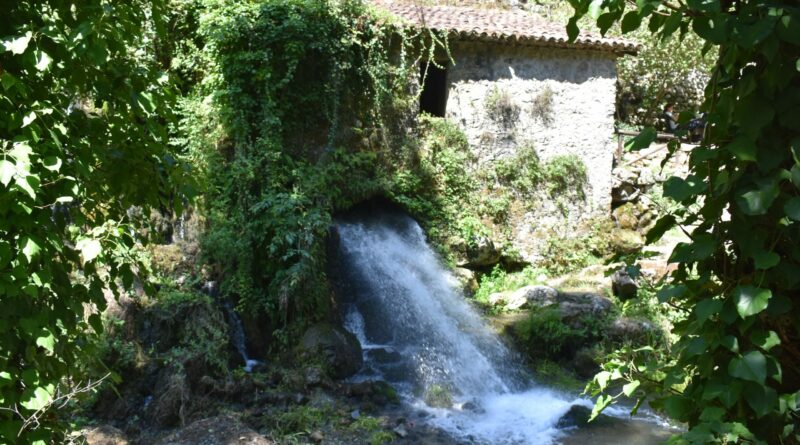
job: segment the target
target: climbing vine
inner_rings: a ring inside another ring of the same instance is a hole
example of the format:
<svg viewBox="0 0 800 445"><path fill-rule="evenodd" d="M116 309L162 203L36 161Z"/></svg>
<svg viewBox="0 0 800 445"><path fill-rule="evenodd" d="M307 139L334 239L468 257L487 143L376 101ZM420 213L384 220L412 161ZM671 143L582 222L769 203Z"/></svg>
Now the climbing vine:
<svg viewBox="0 0 800 445"><path fill-rule="evenodd" d="M571 37L577 35L577 20L590 13L603 33L618 21L624 33L645 26L662 39L694 33L705 42L705 51L716 53L716 62L702 108L709 116L702 143L691 151L689 175L671 178L665 183L664 194L685 206L661 218L646 238L652 242L677 225L691 240L677 245L670 260L678 265L658 297L684 314L672 333L679 339L667 355L649 349L619 352L597 376L591 388L598 395L596 413L622 395L638 397L639 402L654 396L653 404L690 427L678 443L798 443L799 338L800 242L800 9L796 2L741 0L637 1L635 6L622 0L571 0L575 13L568 28ZM637 150L650 144L656 132L649 128L628 145ZM610 393L611 381L627 381L619 395ZM677 143L671 143L670 152L677 150Z"/></svg>

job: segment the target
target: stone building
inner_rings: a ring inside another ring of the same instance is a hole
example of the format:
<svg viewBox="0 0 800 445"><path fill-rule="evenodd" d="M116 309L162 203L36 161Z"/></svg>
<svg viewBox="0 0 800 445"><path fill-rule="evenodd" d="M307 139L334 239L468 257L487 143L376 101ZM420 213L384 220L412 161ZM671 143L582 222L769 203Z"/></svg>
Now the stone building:
<svg viewBox="0 0 800 445"><path fill-rule="evenodd" d="M616 89L616 59L622 55L635 53L638 47L632 42L583 33L573 42L569 42L564 26L552 23L534 14L517 10L483 9L448 6L423 6L400 2L376 1L377 4L403 19L411 26L424 27L448 34L452 63L445 58L438 63L444 70L427 63L421 70L426 72L421 99L421 109L435 115L443 116L459 124L467 136L480 164L512 156L524 147L532 147L543 162L557 155L572 154L578 156L587 167L588 185L583 203L572 203L568 215L545 208L519 219L514 237L521 240L543 235L534 233L544 227L569 229L594 216L608 215L611 209L612 167L616 144L614 137L614 117Z"/></svg>

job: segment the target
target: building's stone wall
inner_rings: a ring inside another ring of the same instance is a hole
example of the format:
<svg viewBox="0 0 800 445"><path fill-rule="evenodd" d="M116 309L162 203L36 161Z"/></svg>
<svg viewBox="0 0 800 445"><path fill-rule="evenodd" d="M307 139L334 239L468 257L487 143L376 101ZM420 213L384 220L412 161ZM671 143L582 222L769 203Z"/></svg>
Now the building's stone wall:
<svg viewBox="0 0 800 445"><path fill-rule="evenodd" d="M543 231L551 230L564 237L581 222L596 216L608 215L611 209L612 165L616 144L614 138L614 114L616 79L615 55L607 52L462 42L453 45L452 54L455 64L448 72L447 117L462 126L479 161L478 168L501 157L511 156L522 147L532 145L542 161L563 154L577 154L587 167L588 181L585 202L571 202L568 213L544 202L541 209L519 217L514 236L525 257L536 258L536 243L529 238L546 236ZM503 123L489 115L486 108L487 99L495 89L507 92L514 106L518 107L519 115L515 122ZM547 88L552 92L551 118L548 123L536 116L534 102Z"/></svg>

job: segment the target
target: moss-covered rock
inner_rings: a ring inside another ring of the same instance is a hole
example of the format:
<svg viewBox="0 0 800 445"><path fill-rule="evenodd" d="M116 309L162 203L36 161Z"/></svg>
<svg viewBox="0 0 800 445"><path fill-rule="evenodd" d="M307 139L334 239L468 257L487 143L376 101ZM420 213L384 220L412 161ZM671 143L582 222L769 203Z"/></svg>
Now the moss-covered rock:
<svg viewBox="0 0 800 445"><path fill-rule="evenodd" d="M319 359L334 378L346 378L358 372L363 364L362 349L358 339L351 333L340 327L327 323L318 323L307 330L300 341L299 350L301 357L308 359Z"/></svg>

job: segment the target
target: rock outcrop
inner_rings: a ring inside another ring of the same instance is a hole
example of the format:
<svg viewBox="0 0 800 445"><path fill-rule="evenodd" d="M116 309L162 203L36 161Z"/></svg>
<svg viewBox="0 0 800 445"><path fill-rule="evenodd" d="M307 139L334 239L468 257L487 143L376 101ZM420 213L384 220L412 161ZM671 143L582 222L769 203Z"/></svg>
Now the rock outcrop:
<svg viewBox="0 0 800 445"><path fill-rule="evenodd" d="M363 363L361 346L357 338L351 333L340 327L327 323L319 323L309 328L302 337L299 345L301 354L322 360L323 364L334 378L346 378L358 372Z"/></svg>

